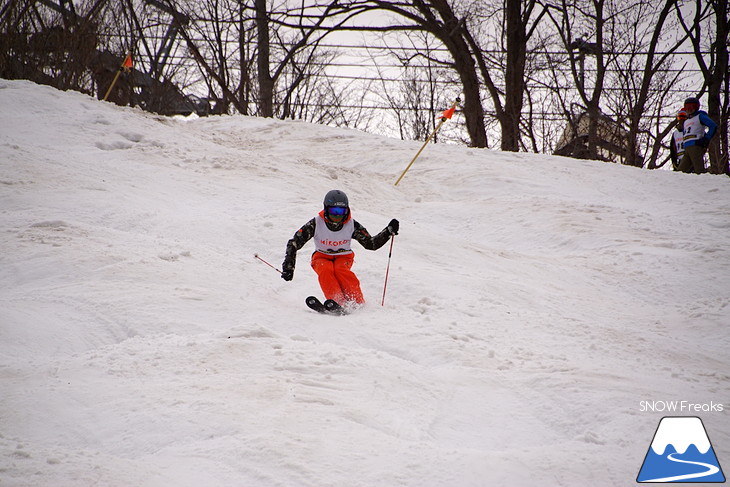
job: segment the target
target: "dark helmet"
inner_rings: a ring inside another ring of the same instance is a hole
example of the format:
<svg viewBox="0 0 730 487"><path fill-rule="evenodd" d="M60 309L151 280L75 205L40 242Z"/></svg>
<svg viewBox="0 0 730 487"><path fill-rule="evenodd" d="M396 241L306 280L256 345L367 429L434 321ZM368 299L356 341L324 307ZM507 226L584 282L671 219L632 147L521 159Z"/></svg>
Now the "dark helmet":
<svg viewBox="0 0 730 487"><path fill-rule="evenodd" d="M324 207L344 207L349 208L349 203L348 199L346 195L343 191L337 190L331 190L325 195L324 202Z"/></svg>
<svg viewBox="0 0 730 487"><path fill-rule="evenodd" d="M684 105L685 110L687 110L690 114L697 110L699 110L700 106L700 102L698 98L694 97L690 97L685 100Z"/></svg>
<svg viewBox="0 0 730 487"><path fill-rule="evenodd" d="M339 224L346 220L350 212L348 199L345 193L339 190L331 190L326 195L323 202L325 219L335 224Z"/></svg>

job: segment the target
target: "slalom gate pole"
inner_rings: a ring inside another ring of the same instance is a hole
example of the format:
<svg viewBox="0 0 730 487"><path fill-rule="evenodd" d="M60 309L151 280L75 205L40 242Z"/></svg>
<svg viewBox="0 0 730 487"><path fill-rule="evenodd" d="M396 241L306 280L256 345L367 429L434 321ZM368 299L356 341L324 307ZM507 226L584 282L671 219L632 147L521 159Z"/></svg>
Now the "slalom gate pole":
<svg viewBox="0 0 730 487"><path fill-rule="evenodd" d="M103 101L107 101L108 98L119 78L119 77L123 71L129 72L129 70L133 67L131 53L127 53L127 55L117 71L116 74L103 99Z"/></svg>
<svg viewBox="0 0 730 487"><path fill-rule="evenodd" d="M254 254L254 257L265 264L273 269L280 274L283 272L281 271L268 262L262 258L257 254Z"/></svg>
<svg viewBox="0 0 730 487"><path fill-rule="evenodd" d="M429 136L403 172L397 180L394 185L397 186L402 179L413 164L431 140L436 134L445 122L452 117L454 112L457 105L460 101L460 98L456 98L455 102L452 105L449 109L443 112L441 119L439 123L434 130Z"/></svg>
<svg viewBox="0 0 730 487"><path fill-rule="evenodd" d="M112 90L117 82L120 75L122 71L120 68L119 70L117 70L116 74L103 99L103 101L107 101L108 98Z"/></svg>
<svg viewBox="0 0 730 487"><path fill-rule="evenodd" d="M391 235L391 240L389 252L385 278L383 294L381 302L381 306L384 306L384 303L388 280L390 263L391 262L392 252L394 240L395 235Z"/></svg>

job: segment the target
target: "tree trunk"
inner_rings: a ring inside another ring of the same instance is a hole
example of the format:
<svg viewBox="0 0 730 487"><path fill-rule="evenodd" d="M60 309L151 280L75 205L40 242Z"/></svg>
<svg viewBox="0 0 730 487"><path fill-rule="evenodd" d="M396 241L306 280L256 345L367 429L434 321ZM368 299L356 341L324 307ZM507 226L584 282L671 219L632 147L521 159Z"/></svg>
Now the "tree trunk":
<svg viewBox="0 0 730 487"><path fill-rule="evenodd" d="M710 161L710 172L714 174L730 174L728 166L728 126L727 111L724 117L721 109L722 105L721 95L724 87L726 91L730 80L728 73L729 64L728 39L730 33L728 0L716 0L712 2L715 12L717 30L713 49L716 57L714 69L707 80L708 88L708 114L718 125L718 133L713 139L708 150ZM728 95L725 90L726 104Z"/></svg>
<svg viewBox="0 0 730 487"><path fill-rule="evenodd" d="M270 44L268 14L266 0L255 0L256 20L258 43L258 54L257 58L259 93L259 111L261 116L266 117L273 117L273 100L274 82L269 70L270 64Z"/></svg>
<svg viewBox="0 0 730 487"><path fill-rule="evenodd" d="M505 81L506 81L504 110L499 121L502 131L501 150L518 152L520 141L520 125L525 87L524 75L526 59L526 47L527 37L521 9L522 0L507 0L505 7L507 50L505 73Z"/></svg>
<svg viewBox="0 0 730 487"><path fill-rule="evenodd" d="M470 141L471 147L486 148L487 144L486 128L484 120L484 111L481 98L478 74L475 61L465 38L466 27L463 22L457 18L447 0L433 0L428 4L421 1L414 2L424 16L422 24L445 44L454 61L454 68L457 72L462 83L464 98L463 112ZM438 22L432 14L431 9L435 10L441 18L442 22Z"/></svg>
<svg viewBox="0 0 730 487"><path fill-rule="evenodd" d="M462 109L465 119L467 129L470 139L470 146L479 148L483 148L487 147L487 143L486 128L484 122L484 110L482 104L478 79L473 59L468 55L468 51L461 51L464 55L455 56L455 68L459 75L462 83L464 98L464 104Z"/></svg>

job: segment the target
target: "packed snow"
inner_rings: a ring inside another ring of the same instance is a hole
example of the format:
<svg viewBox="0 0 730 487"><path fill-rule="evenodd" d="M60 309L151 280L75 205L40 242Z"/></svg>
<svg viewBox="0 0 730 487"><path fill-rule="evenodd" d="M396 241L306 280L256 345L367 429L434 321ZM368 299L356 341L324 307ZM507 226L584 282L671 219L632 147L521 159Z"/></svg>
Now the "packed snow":
<svg viewBox="0 0 730 487"><path fill-rule="evenodd" d="M393 184L421 145L347 129L253 117L167 118L26 82L0 81L0 487L399 486L622 486L633 484L662 416L701 416L721 465L730 464L730 189L727 177L655 171L537 154L510 153L443 144L429 145L398 186ZM316 314L304 305L306 295L322 295L308 262L313 243L301 249L293 282L286 282L253 254L280 268L288 238L321 209L323 195L332 188L347 192L354 217L373 234L397 217L401 232L394 238L384 305L382 301L390 245L372 253L356 245L356 271L368 302L357 312L341 317ZM662 410L671 400L696 407L673 411Z"/></svg>

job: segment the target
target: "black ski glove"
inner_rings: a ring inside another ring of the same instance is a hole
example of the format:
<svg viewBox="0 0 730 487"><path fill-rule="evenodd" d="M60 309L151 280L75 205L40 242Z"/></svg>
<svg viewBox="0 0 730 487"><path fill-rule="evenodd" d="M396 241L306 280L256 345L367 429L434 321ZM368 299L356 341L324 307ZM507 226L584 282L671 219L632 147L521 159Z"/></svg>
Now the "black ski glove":
<svg viewBox="0 0 730 487"><path fill-rule="evenodd" d="M399 221L396 219L392 219L387 227L391 235L397 235L399 230Z"/></svg>
<svg viewBox="0 0 730 487"><path fill-rule="evenodd" d="M284 261L282 265L283 270L281 274L282 279L286 281L290 281L293 279L294 269L294 263L287 257Z"/></svg>

